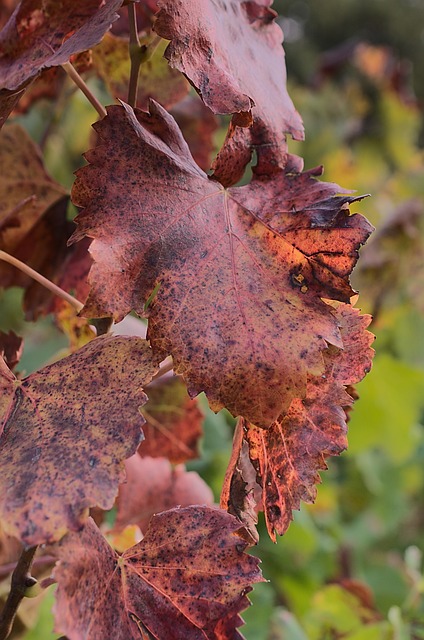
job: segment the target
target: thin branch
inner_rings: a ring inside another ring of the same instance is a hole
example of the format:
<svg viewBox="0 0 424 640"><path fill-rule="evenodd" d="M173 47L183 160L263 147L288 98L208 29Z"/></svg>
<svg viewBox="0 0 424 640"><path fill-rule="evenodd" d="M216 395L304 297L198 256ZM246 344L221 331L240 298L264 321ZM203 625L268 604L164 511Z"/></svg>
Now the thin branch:
<svg viewBox="0 0 424 640"><path fill-rule="evenodd" d="M62 64L62 67L73 81L84 94L92 105L96 110L101 118L105 117L107 114L106 110L93 94L85 82L70 62Z"/></svg>
<svg viewBox="0 0 424 640"><path fill-rule="evenodd" d="M137 94L139 75L139 71L142 58L143 49L140 45L140 43L138 32L135 2L131 2L128 6L129 32L129 53L131 65L130 72L130 77L128 91L128 104L134 108L136 105Z"/></svg>
<svg viewBox="0 0 424 640"><path fill-rule="evenodd" d="M7 253L0 250L0 259L14 266L41 284L53 293L65 300L75 308L79 313L84 306L81 302L33 269L24 263Z"/></svg>
<svg viewBox="0 0 424 640"><path fill-rule="evenodd" d="M3 609L0 615L0 640L6 640L10 635L15 617L20 603L24 597L26 590L36 582L30 573L32 562L38 546L36 546L23 550L12 576L11 587L9 594Z"/></svg>

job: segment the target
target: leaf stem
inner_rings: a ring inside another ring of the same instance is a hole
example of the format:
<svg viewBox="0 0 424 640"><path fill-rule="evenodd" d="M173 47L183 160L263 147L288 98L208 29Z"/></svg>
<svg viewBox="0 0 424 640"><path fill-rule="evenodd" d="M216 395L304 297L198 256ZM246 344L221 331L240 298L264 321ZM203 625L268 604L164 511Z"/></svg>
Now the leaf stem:
<svg viewBox="0 0 424 640"><path fill-rule="evenodd" d="M93 94L85 82L70 62L62 64L62 67L73 81L83 93L87 98L92 105L96 110L101 118L105 117L107 114L106 110Z"/></svg>
<svg viewBox="0 0 424 640"><path fill-rule="evenodd" d="M136 11L135 3L131 1L128 7L129 31L129 53L131 65L130 72L130 77L128 91L128 104L133 107L137 106L136 103L139 75L139 71L142 59L143 49L140 45L140 42L138 34Z"/></svg>
<svg viewBox="0 0 424 640"><path fill-rule="evenodd" d="M20 603L24 597L26 590L35 582L30 573L31 565L38 546L34 546L23 550L13 573L11 581L11 588L5 604L0 616L0 640L6 640L10 635L15 617Z"/></svg>
<svg viewBox="0 0 424 640"><path fill-rule="evenodd" d="M46 555L35 558L32 565L34 567L38 567L55 563L56 559L54 556L49 555ZM14 571L17 566L17 562L12 562L0 566L0 579L6 578L12 571Z"/></svg>
<svg viewBox="0 0 424 640"><path fill-rule="evenodd" d="M69 294L58 286L24 263L4 251L0 250L0 259L12 265L38 282L56 295L67 301L70 304L79 312L81 311L84 306L81 302Z"/></svg>

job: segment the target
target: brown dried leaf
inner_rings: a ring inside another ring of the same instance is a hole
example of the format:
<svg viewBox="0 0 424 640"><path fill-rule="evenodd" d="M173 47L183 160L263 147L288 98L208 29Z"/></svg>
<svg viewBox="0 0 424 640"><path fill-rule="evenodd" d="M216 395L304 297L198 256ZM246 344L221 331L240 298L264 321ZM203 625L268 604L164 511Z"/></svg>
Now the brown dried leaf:
<svg viewBox="0 0 424 640"><path fill-rule="evenodd" d="M174 464L182 463L195 458L199 457L198 442L202 434L202 425L203 415L199 408L197 401L189 398L184 383L177 376L153 383L149 387L148 392L149 400L143 410L143 414L146 420L144 428L145 439L139 449L140 456L164 457Z"/></svg>
<svg viewBox="0 0 424 640"><path fill-rule="evenodd" d="M69 529L78 530L83 523L89 506L100 505L104 510L112 507L123 472L123 460L134 453L143 437L141 427L144 421L137 408L148 400L140 388L149 382L154 371L150 349L145 341L137 338L104 336L94 340L77 352L32 374L22 381L16 379L0 358L2 388L0 454L0 517L7 531L18 537L29 546L57 540Z"/></svg>
<svg viewBox="0 0 424 640"><path fill-rule="evenodd" d="M299 509L301 500L312 503L316 496L316 483L320 481L318 470L327 468L325 458L331 455L339 455L347 446L345 409L351 406L354 401L345 389L362 379L371 367L373 352L370 346L374 338L366 329L371 319L368 315L361 316L358 310L344 304L334 307L341 326L343 349L329 348L325 354L326 367L323 376L309 376L306 395L303 400L298 398L293 400L288 412L271 425L267 431L241 420L241 427L244 433L243 438L236 441L229 469L230 478L237 480L237 472L243 452L242 446L247 443L251 460L256 469L256 478L262 489L262 502L269 535L275 541L275 531L282 536L292 521L292 509ZM228 490L222 496L221 505L233 511L238 507ZM248 526L250 522L242 513L235 513Z"/></svg>
<svg viewBox="0 0 424 640"><path fill-rule="evenodd" d="M195 471L187 472L184 465L179 465L174 469L166 458L142 458L137 454L125 461L126 475L126 483L120 485L117 503L117 513L115 529L119 530L129 524L137 524L144 533L153 514L178 506L187 506L195 504L208 505L212 506L214 502L213 493L209 487Z"/></svg>
<svg viewBox="0 0 424 640"><path fill-rule="evenodd" d="M21 358L23 347L23 339L12 331L7 334L0 330L0 355L4 360L9 369L13 370L16 366Z"/></svg>
<svg viewBox="0 0 424 640"><path fill-rule="evenodd" d="M239 534L250 544L257 544L259 537L256 527L258 521L257 514L261 500L261 488L256 481L256 471L249 457L249 447L244 438L244 425L242 420L237 420L233 442L231 458L227 468L220 498L220 507L237 517L244 527Z"/></svg>
<svg viewBox="0 0 424 640"><path fill-rule="evenodd" d="M301 119L287 93L284 51L282 47L283 34L274 19L277 14L269 8L271 0L243 2L236 0L223 0L219 3L211 3L207 0L188 2L184 0L158 0L159 10L154 28L158 34L171 41L165 53L170 65L182 71L190 80L212 112L234 114L233 121L234 126L249 127L253 129L242 135L245 149L249 149L249 159L252 145L257 149L259 160L264 163L263 155L269 156L266 168L285 167L287 148L285 134L288 133L298 140L304 139ZM235 175L223 182L227 186L236 182ZM226 153L228 162L233 159ZM222 181L222 174L217 178Z"/></svg>
<svg viewBox="0 0 424 640"><path fill-rule="evenodd" d="M148 335L155 353L162 359L172 353L176 372L184 377L191 397L205 390L214 411L226 406L234 415L242 415L258 426L267 427L289 407L293 398L305 395L307 376L324 373L323 353L328 343L341 346L338 323L333 310L322 298L348 301L352 293L348 277L357 259L358 249L372 229L361 215L349 215L347 204L354 200L336 185L315 180L320 170L298 173L295 160L288 164L289 174L282 171L270 177L258 176L248 185L227 190L203 173L193 160L174 118L152 101L150 115L123 105L109 107L109 115L95 126L101 142L86 156L91 165L80 170L73 191L74 204L86 208L78 217L78 228L72 239L95 238L90 248L94 261L89 277L92 287L84 312L88 317L113 316L119 320L133 308L140 315L149 315ZM155 291L146 313L144 305Z"/></svg>
<svg viewBox="0 0 424 640"><path fill-rule="evenodd" d="M142 541L119 556L111 549L92 522L88 522L80 534L70 533L59 543L57 553L60 560L54 574L58 583L57 600L55 608L56 630L75 640L95 640L109 637L112 628L114 640L139 640L150 636L157 640L184 638L188 640L236 640L242 638L235 628L242 622L238 613L249 605L246 595L251 589L251 584L262 581L257 559L244 553L245 544L235 533L240 525L235 518L223 511L206 507L190 507L163 512L153 517L145 537Z"/></svg>

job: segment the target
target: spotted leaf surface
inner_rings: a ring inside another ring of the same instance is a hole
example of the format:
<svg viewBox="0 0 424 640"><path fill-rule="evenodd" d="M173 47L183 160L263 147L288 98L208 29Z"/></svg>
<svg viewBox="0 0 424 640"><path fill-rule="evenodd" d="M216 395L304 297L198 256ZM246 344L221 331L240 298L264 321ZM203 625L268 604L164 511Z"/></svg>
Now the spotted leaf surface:
<svg viewBox="0 0 424 640"><path fill-rule="evenodd" d="M150 636L157 640L168 638L186 638L190 640L236 640L241 637L236 628L242 621L238 614L250 604L246 596L251 589L251 585L262 580L257 559L244 553L245 544L235 533L240 525L235 518L223 511L206 507L190 507L163 512L153 517L151 524L143 540L119 556L111 549L92 521L88 522L80 534L70 533L59 543L57 553L60 561L54 573L58 583L57 600L55 608L56 630L73 640L91 640L109 636L112 628L115 640L135 640Z"/></svg>
<svg viewBox="0 0 424 640"><path fill-rule="evenodd" d="M148 400L141 387L149 382L154 372L150 348L143 339L105 336L94 340L74 354L42 369L21 381L16 379L1 359L0 379L2 388L0 454L0 517L6 530L29 546L57 540L69 529L76 530L81 527L87 514L88 507L97 505L104 509L112 508L119 482L124 478L123 461L135 452L143 436L141 428L144 421L137 408Z"/></svg>
<svg viewBox="0 0 424 640"><path fill-rule="evenodd" d="M237 0L224 0L219 2L201 1L188 3L183 0L159 0L158 5L160 9L154 28L162 37L171 41L165 53L170 65L182 71L197 89L204 102L213 112L234 114L233 125L252 128L242 133L244 146L250 150L250 146L254 145L261 160L264 152L271 157L273 165L284 166L287 153L285 134L289 133L296 139L303 139L303 128L301 119L287 93L284 51L282 47L283 33L274 20L276 13L269 8L272 0L244 2ZM234 177L228 184L236 182Z"/></svg>
<svg viewBox="0 0 424 640"><path fill-rule="evenodd" d="M373 352L370 346L374 338L366 329L370 321L370 316L361 316L358 310L344 304L335 305L335 311L340 323L344 349L330 347L325 354L325 372L320 376L309 376L306 397L294 399L286 415L274 422L267 431L242 421L238 428L243 430L243 437L235 441L236 451L232 454L240 460L231 466L231 481L240 485L238 474L246 447L251 461L256 470L256 480L262 487L262 508L264 512L269 535L275 541L275 531L280 535L285 533L292 519L292 510L300 508L301 501L313 502L316 496L316 483L320 481L318 471L326 468L325 458L331 455L339 455L347 446L346 410L353 404L353 397L348 393L350 386L360 381L371 367ZM223 496L221 504L234 512L238 503L228 491ZM245 501L251 496L251 478L246 472L243 478ZM241 511L241 518L248 527L251 520ZM235 496L240 502L240 494Z"/></svg>
<svg viewBox="0 0 424 640"><path fill-rule="evenodd" d="M90 248L94 263L89 277L92 287L84 312L89 317L113 315L118 320L133 308L142 316L148 299L149 337L154 351L161 359L172 353L176 372L184 376L191 397L205 390L214 411L226 406L234 415L242 415L258 426L267 427L288 408L293 398L305 395L307 375L324 373L323 351L329 343L342 347L338 323L332 307L321 298L350 300L349 274L356 261L358 248L367 238L372 228L360 214L350 215L347 206L352 199L338 185L316 181L317 171L301 173L298 161L293 160L287 173L281 171L269 178L257 176L248 186L227 189L207 176L195 163L174 119L153 102L149 114L123 106L110 106L108 116L94 126L101 139L97 147L86 155L90 165L80 170L73 191L74 204L85 208L78 218L78 228L72 239L94 238Z"/></svg>

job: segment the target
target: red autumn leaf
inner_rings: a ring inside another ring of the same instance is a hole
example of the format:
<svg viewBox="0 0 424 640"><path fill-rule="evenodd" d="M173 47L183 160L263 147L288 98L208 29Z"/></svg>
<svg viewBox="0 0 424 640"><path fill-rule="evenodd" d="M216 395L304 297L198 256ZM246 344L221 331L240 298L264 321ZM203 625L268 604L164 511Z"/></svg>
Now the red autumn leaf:
<svg viewBox="0 0 424 640"><path fill-rule="evenodd" d="M213 492L200 476L195 471L187 472L182 464L173 469L167 458L141 457L137 454L128 459L125 464L127 478L125 483L120 485L117 503L117 515L114 529L120 530L129 524L137 524L144 533L147 529L148 524L153 514L178 506L187 506L195 504L208 505L214 505Z"/></svg>
<svg viewBox="0 0 424 640"><path fill-rule="evenodd" d="M123 0L65 0L59 3L55 0L22 0L0 34L0 87L12 90L20 88L46 68L60 65L68 61L71 55L85 50L98 43L117 16L116 12Z"/></svg>
<svg viewBox="0 0 424 640"><path fill-rule="evenodd" d="M188 395L184 384L179 377L174 376L172 378L154 382L149 386L148 393L149 401L143 409L143 415L147 421L144 427L145 439L139 449L140 456L164 457L175 464L199 457L198 442L202 434L202 425L203 415L199 408L196 400L191 400Z"/></svg>
<svg viewBox="0 0 424 640"><path fill-rule="evenodd" d="M140 388L149 382L154 371L150 350L145 341L137 338L117 338L106 336L96 339L75 353L32 374L22 381L17 380L0 358L0 378L2 388L0 454L0 517L7 531L29 546L57 540L69 529L76 530L80 528L87 514L88 507L97 505L107 510L112 507L117 491L118 484L123 478L123 461L135 452L142 438L141 427L144 421L137 408L148 400Z"/></svg>
<svg viewBox="0 0 424 640"><path fill-rule="evenodd" d="M242 415L258 426L267 427L287 409L293 398L305 395L307 374L318 375L324 372L323 352L329 343L342 347L338 324L333 308L321 299L330 298L348 301L352 293L348 277L357 259L358 248L367 238L372 228L360 214L350 215L346 204L356 199L342 194L339 186L315 180L320 170L300 173L295 160L288 166L289 174L282 171L270 177L258 176L247 186L225 189L196 166L173 118L158 105L152 102L150 115L126 106L109 106L108 116L94 126L101 139L97 147L86 155L90 165L80 170L73 191L74 203L86 209L78 216L78 228L72 239L94 238L90 248L94 261L89 277L92 287L84 312L88 317L113 316L119 320L132 309L149 317L148 335L155 353L162 359L172 353L176 372L185 378L191 397L205 390L214 411L226 406L234 415ZM144 305L154 291L147 313Z"/></svg>
<svg viewBox="0 0 424 640"><path fill-rule="evenodd" d="M326 368L323 376L309 376L305 399L297 398L293 400L288 412L266 430L254 426L241 419L241 428L244 433L243 444L247 443L251 460L256 469L256 480L262 487L262 501L269 535L275 541L274 529L280 536L284 534L292 519L292 509L299 509L301 500L312 503L316 496L316 483L320 481L318 470L327 468L324 457L340 454L347 446L346 408L350 407L354 401L345 389L361 380L371 367L373 351L370 346L374 338L366 329L371 319L368 315L361 316L357 310L345 304L336 305L335 310L341 326L343 350L330 346L325 355ZM222 495L221 505L226 508L233 507L228 491ZM232 475L237 475L238 463L232 465ZM241 457L242 445L237 441L237 446ZM233 455L237 456L237 448Z"/></svg>
<svg viewBox="0 0 424 640"><path fill-rule="evenodd" d="M0 330L0 355L4 360L8 367L12 370L16 367L21 357L23 348L23 339L10 330L8 334Z"/></svg>
<svg viewBox="0 0 424 640"><path fill-rule="evenodd" d="M88 522L80 534L70 533L58 545L57 554L60 561L54 573L58 586L55 610L56 630L74 640L95 640L109 637L112 629L114 640L138 640L150 634L154 639L183 638L190 640L236 640L242 638L235 628L241 621L238 613L249 605L246 595L251 589L250 585L262 580L257 559L244 553L246 545L235 533L239 527L237 519L223 511L206 507L190 507L163 512L153 517L145 538L120 556L113 551L92 522ZM223 620L235 625L224 634L219 633Z"/></svg>
<svg viewBox="0 0 424 640"><path fill-rule="evenodd" d="M201 96L206 105L215 113L234 113L233 124L243 127L252 127L252 131L241 132L244 147L249 149L247 161L250 157L250 146L255 145L261 162L262 151L272 155L272 162L280 167L284 167L287 150L285 134L289 133L297 140L303 139L303 128L301 119L287 93L284 51L282 47L283 34L274 19L277 14L269 8L272 0L241 2L237 0L224 0L218 4L204 0L188 3L181 0L159 0L158 5L160 9L154 27L158 34L171 41L165 53L170 65L182 71L190 80ZM227 186L237 181L237 174L223 184Z"/></svg>

